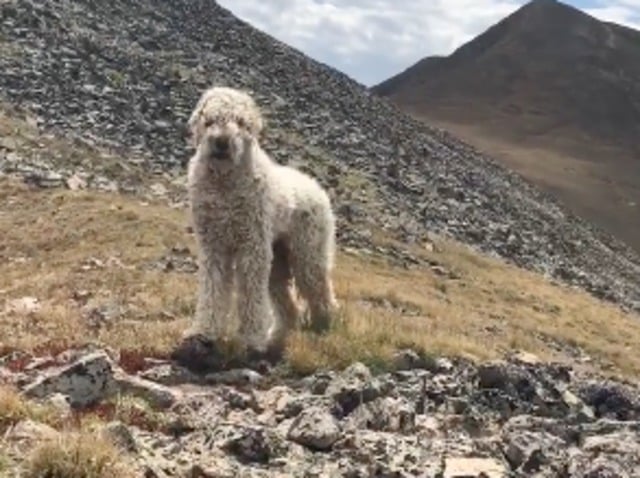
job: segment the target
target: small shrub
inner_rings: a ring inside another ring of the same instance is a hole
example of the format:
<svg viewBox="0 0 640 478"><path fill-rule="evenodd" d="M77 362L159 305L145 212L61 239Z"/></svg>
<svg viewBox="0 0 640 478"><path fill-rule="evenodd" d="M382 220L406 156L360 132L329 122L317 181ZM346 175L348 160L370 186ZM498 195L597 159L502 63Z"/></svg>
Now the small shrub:
<svg viewBox="0 0 640 478"><path fill-rule="evenodd" d="M0 386L0 433L22 420L29 419L54 426L59 422L60 418L58 412L51 406L36 403L25 399L13 388L6 386Z"/></svg>
<svg viewBox="0 0 640 478"><path fill-rule="evenodd" d="M9 458L6 456L2 450L0 450L0 476L4 476L4 473L8 471L10 464Z"/></svg>
<svg viewBox="0 0 640 478"><path fill-rule="evenodd" d="M35 447L27 457L23 465L23 477L28 478L40 478L44 477L53 478L133 478L134 474L131 468L126 462L121 453L112 443L93 432L76 432L69 431L60 434L58 438L46 441Z"/></svg>

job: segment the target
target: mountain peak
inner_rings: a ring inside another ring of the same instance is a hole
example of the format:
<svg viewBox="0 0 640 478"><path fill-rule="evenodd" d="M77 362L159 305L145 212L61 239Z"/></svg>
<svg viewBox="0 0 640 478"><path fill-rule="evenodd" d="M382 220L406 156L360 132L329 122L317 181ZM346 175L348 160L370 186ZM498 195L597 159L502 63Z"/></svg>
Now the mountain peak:
<svg viewBox="0 0 640 478"><path fill-rule="evenodd" d="M608 22L603 22L573 7L554 0L532 0L444 58L431 57L424 59L397 75L374 87L373 91L390 99L413 114L449 127L472 128L483 138L508 142L507 151L515 145L533 146L545 151L553 150L561 158L581 158L586 164L570 169L590 172L584 176L584 193L577 197L579 178L568 186L548 176L553 164L529 166L528 172L554 192L566 191L565 200L596 223L602 224L640 250L640 222L634 227L628 227L628 204L639 204L640 177L635 166L640 155L637 140L640 132L640 32ZM593 177L605 177L600 193L594 192ZM612 194L611 183L618 185L624 193ZM598 170L589 170L598 163Z"/></svg>
<svg viewBox="0 0 640 478"><path fill-rule="evenodd" d="M591 17L582 11L568 4L554 0L532 0L521 7L510 16L505 19L506 20L523 16L539 15L543 18L547 19L551 16L558 15L564 15L583 19Z"/></svg>
<svg viewBox="0 0 640 478"><path fill-rule="evenodd" d="M524 5L526 6L525 7L529 6L530 7L542 7L557 6L564 5L562 4L556 0L533 0Z"/></svg>

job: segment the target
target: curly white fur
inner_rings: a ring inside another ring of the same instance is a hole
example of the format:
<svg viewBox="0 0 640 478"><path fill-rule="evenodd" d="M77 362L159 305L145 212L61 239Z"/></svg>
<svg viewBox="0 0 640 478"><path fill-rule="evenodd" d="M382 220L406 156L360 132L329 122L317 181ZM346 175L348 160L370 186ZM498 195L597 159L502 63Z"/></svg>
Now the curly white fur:
<svg viewBox="0 0 640 478"><path fill-rule="evenodd" d="M308 303L312 327L320 331L328 328L332 312L337 308L331 279L334 257L335 220L328 195L314 179L293 168L277 164L261 148L258 138L263 128L262 116L254 100L248 93L228 87L212 87L202 94L189 120L189 125L196 150L189 163L188 186L192 217L199 250L199 289L194 324L187 334L202 334L215 340L221 335L234 314L232 303L233 291L237 291L237 312L241 339L247 348L261 352L273 345L280 346L300 314L291 285L293 279L300 294Z"/></svg>

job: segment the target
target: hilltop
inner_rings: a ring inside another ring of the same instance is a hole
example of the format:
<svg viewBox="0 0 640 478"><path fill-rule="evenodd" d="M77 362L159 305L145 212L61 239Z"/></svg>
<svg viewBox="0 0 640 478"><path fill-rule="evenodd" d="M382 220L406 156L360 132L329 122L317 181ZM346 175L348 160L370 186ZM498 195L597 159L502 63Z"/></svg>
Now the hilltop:
<svg viewBox="0 0 640 478"><path fill-rule="evenodd" d="M444 127L521 174L560 200L573 211L632 246L636 251L640 250L640 173L637 165L640 160L640 66L640 32L620 25L601 21L571 6L552 0L536 0L528 3L446 57L427 57L373 88L375 94L388 98L407 112L430 123Z"/></svg>

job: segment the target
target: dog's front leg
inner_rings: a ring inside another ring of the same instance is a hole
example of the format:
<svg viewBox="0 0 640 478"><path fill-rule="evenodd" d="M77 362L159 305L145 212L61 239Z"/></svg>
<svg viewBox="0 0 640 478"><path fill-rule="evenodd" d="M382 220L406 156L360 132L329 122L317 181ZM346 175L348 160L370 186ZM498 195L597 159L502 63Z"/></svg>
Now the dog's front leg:
<svg viewBox="0 0 640 478"><path fill-rule="evenodd" d="M240 338L250 352L265 353L269 342L269 331L274 320L273 306L270 299L269 290L269 281L270 269L273 255L270 242L265 240L243 246L237 258L238 309Z"/></svg>
<svg viewBox="0 0 640 478"><path fill-rule="evenodd" d="M193 335L198 334L203 335L215 341L227 332L230 317L233 281L233 272L232 263L229 258L216 255L212 255L201 259L198 272L198 293L194 324L185 335Z"/></svg>

